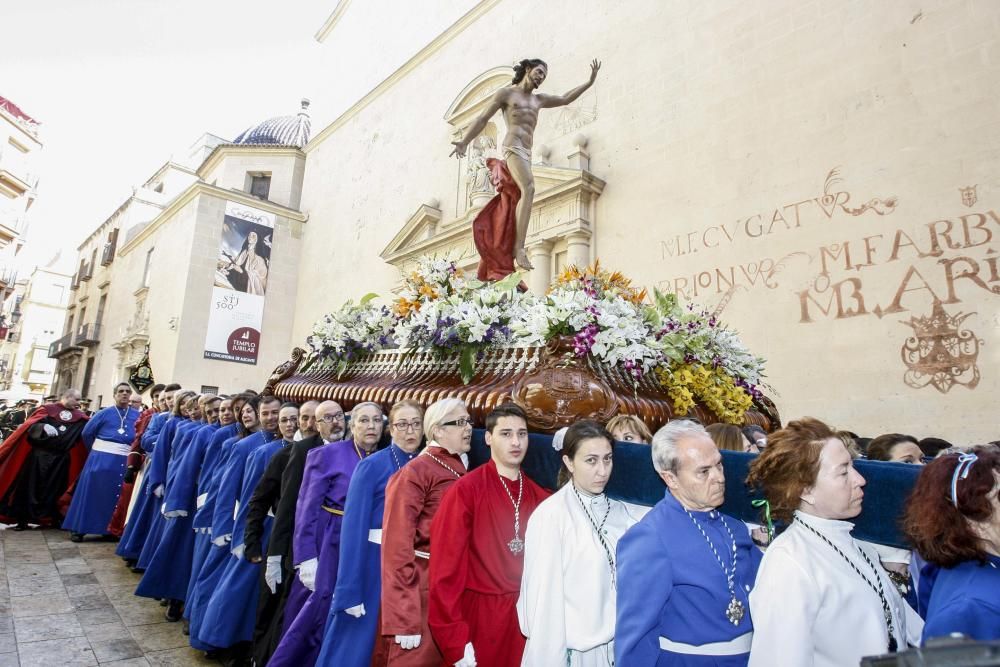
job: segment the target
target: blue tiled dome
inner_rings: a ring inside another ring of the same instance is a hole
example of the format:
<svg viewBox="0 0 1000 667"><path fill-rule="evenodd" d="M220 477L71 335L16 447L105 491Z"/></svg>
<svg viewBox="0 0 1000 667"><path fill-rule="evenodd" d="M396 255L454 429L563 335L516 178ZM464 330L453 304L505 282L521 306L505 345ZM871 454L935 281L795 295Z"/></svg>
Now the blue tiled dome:
<svg viewBox="0 0 1000 667"><path fill-rule="evenodd" d="M234 144L253 145L277 145L303 147L310 138L311 125L308 113L309 100L303 98L301 111L297 115L275 117L264 121L244 131L233 142Z"/></svg>

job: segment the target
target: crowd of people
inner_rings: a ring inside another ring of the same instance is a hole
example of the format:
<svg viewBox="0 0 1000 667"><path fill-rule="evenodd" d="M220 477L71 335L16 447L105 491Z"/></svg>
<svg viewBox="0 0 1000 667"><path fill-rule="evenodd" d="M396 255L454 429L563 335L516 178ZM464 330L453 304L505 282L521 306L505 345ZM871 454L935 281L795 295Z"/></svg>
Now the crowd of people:
<svg viewBox="0 0 1000 667"><path fill-rule="evenodd" d="M490 459L469 469L474 423L464 402L448 397L426 407L407 399L386 407L363 401L346 414L336 401L290 403L248 391L228 396L195 393L174 384L151 388L150 407L139 411L131 386L122 382L114 391L114 404L89 416L79 409L80 393L72 389L34 411L0 448L0 516L22 529L35 524L62 527L72 539L119 539L117 552L140 577L135 595L161 600L168 621L183 621L192 646L227 664L281 667L394 665L438 667L726 665L856 665L862 656L899 651L957 631L976 640L1000 639L1000 449L994 444L960 450L894 433L867 441L808 417L769 434L755 428L672 420L654 434L635 416L620 415L605 425L581 419L552 439L562 463L557 490L542 488L521 468L529 448L528 422L520 406L501 404L486 417L483 434ZM861 542L850 534L864 499L865 480L853 465L858 456L923 466L902 521L913 551ZM615 500L604 492L613 474L615 447L647 446L653 469L666 486L663 498L651 508ZM721 512L726 490L722 449L751 453L747 484L762 494L769 522L757 527Z"/></svg>

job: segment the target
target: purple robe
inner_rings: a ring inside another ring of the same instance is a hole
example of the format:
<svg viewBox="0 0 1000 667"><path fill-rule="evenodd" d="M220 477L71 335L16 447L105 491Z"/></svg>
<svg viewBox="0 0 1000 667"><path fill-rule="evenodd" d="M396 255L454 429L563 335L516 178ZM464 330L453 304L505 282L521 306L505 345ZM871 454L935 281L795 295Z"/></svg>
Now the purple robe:
<svg viewBox="0 0 1000 667"><path fill-rule="evenodd" d="M288 623L286 631L268 664L269 667L313 667L318 656L338 571L341 530L344 506L351 477L360 459L357 449L352 440L344 440L314 449L308 453L296 510L292 551L297 565L313 558L318 558L316 587L293 620Z"/></svg>

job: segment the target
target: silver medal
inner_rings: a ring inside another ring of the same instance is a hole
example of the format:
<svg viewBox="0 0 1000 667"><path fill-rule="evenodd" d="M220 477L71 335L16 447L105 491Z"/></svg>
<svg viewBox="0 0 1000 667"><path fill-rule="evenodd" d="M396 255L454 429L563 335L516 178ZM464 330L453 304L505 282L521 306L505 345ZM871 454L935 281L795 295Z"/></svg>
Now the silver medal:
<svg viewBox="0 0 1000 667"><path fill-rule="evenodd" d="M125 433L125 429L124 428L120 428L116 431L120 434L124 434Z"/></svg>
<svg viewBox="0 0 1000 667"><path fill-rule="evenodd" d="M523 551L524 547L524 541L516 537L508 543L509 550L514 554L517 554Z"/></svg>
<svg viewBox="0 0 1000 667"><path fill-rule="evenodd" d="M727 608L726 613L727 619L734 625L738 625L741 621L745 613L744 604L733 596Z"/></svg>

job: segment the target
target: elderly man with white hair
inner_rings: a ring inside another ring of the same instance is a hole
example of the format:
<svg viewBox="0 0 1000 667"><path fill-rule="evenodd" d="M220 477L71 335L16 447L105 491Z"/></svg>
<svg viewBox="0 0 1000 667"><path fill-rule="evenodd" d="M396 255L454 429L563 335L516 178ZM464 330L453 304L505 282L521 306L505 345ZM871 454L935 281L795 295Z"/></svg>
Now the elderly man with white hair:
<svg viewBox="0 0 1000 667"><path fill-rule="evenodd" d="M724 500L725 483L721 455L702 425L688 420L678 420L669 423L654 434L651 450L654 468L667 485L665 497L619 540L617 551L618 563L617 619L615 642L615 663L634 667L705 665L707 655L713 665L747 665L753 632L748 600L762 557L742 522L718 511Z"/></svg>

